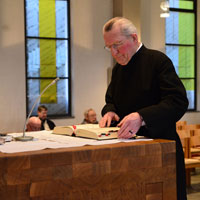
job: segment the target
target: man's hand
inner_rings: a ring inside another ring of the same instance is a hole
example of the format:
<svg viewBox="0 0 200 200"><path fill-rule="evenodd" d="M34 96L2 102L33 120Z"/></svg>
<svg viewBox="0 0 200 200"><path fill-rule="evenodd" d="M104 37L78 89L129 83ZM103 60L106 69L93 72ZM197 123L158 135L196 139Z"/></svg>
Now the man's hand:
<svg viewBox="0 0 200 200"><path fill-rule="evenodd" d="M112 120L115 121L119 121L119 117L116 113L112 112L107 112L100 121L99 124L100 127L102 128L108 126L106 127L110 127L111 122Z"/></svg>
<svg viewBox="0 0 200 200"><path fill-rule="evenodd" d="M118 132L118 137L121 138L125 138L127 139L132 137L136 135L136 134L140 128L142 124L142 120L140 115L138 114L140 113L135 112L133 113L132 113L124 117L120 123L119 122L118 126L121 127L119 131Z"/></svg>

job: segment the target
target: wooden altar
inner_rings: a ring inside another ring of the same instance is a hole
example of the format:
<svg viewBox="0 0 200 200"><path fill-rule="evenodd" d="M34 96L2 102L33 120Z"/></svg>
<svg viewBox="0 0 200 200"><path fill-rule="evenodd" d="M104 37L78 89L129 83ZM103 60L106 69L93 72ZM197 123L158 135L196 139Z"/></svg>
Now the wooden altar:
<svg viewBox="0 0 200 200"><path fill-rule="evenodd" d="M166 140L153 140L151 141L121 143L105 145L76 147L59 149L49 149L29 152L8 154L0 153L0 200L26 200L30 199L34 200L38 199L47 200L103 200L176 200L176 179L175 142Z"/></svg>

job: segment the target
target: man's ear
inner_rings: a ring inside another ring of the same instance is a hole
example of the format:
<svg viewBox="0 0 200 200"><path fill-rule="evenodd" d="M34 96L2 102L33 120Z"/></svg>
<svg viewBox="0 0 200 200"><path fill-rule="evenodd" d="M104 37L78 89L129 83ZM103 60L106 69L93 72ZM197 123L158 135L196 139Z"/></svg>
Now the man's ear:
<svg viewBox="0 0 200 200"><path fill-rule="evenodd" d="M131 34L131 36L134 42L138 42L138 37L136 33L132 33L134 34Z"/></svg>

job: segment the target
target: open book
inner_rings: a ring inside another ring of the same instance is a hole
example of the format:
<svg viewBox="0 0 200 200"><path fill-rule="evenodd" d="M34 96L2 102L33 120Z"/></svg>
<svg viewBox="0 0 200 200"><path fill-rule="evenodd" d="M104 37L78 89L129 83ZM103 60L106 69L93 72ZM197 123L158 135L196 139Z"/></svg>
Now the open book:
<svg viewBox="0 0 200 200"><path fill-rule="evenodd" d="M110 127L100 128L98 124L80 124L82 125L64 126L56 126L53 131L53 134L67 135L72 136L82 137L86 138L90 138L100 140L110 139L117 138L117 133L119 129L118 127Z"/></svg>

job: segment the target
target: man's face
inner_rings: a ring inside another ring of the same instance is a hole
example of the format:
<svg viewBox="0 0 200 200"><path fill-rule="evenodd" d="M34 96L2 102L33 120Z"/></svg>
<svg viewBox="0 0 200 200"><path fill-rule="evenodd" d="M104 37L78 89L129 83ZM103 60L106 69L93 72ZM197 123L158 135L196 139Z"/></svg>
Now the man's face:
<svg viewBox="0 0 200 200"><path fill-rule="evenodd" d="M46 119L47 117L47 110L42 110L40 113L38 110L38 117L42 120Z"/></svg>
<svg viewBox="0 0 200 200"><path fill-rule="evenodd" d="M88 112L87 120L91 123L97 122L96 121L96 115L95 111L92 110Z"/></svg>
<svg viewBox="0 0 200 200"><path fill-rule="evenodd" d="M117 27L117 25L113 27L111 31L105 32L104 33L104 39L106 47L108 47L110 50L113 57L118 63L122 65L126 65L130 60L135 53L138 47L137 35L135 34L133 34L129 36L123 36L118 25Z"/></svg>

